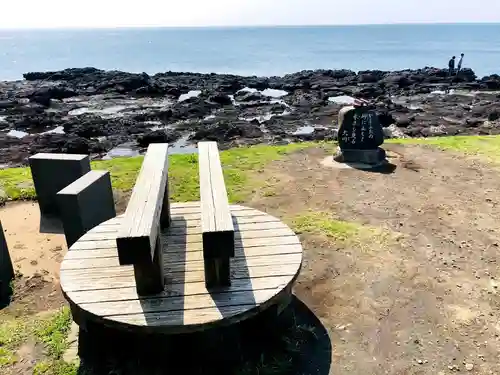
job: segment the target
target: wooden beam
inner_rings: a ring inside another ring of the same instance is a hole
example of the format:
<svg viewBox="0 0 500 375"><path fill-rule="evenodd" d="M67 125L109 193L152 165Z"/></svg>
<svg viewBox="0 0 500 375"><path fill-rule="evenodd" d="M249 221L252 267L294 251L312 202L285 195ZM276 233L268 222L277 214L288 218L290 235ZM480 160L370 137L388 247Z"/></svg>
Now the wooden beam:
<svg viewBox="0 0 500 375"><path fill-rule="evenodd" d="M234 227L230 209L218 150L216 142L198 142L199 158L200 190L201 206L201 226L206 279L207 287L230 285L229 257L234 257L235 245Z"/></svg>
<svg viewBox="0 0 500 375"><path fill-rule="evenodd" d="M121 265L134 265L138 291L141 294L155 293L163 289L164 283L161 260L161 246L159 246L159 234L162 228L170 226L170 209L168 201L168 144L150 144L146 154L123 219L119 229L116 241L119 260Z"/></svg>

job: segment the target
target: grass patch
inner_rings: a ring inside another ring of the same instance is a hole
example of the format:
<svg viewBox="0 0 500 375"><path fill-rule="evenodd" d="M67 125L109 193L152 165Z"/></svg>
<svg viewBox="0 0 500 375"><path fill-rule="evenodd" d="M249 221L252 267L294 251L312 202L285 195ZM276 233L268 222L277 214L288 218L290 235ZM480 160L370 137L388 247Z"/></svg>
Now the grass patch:
<svg viewBox="0 0 500 375"><path fill-rule="evenodd" d="M18 360L16 353L20 346L26 342L32 341L43 345L45 349L45 359L36 364L33 371L34 374L59 375L67 375L76 374L77 365L67 363L61 360L63 354L68 347L67 340L68 333L71 325L71 315L68 308L64 308L54 313L34 316L30 317L10 318L4 315L0 316L1 321L0 326L0 373L4 369L15 365Z"/></svg>
<svg viewBox="0 0 500 375"><path fill-rule="evenodd" d="M224 175L230 202L235 203L243 201L264 182L258 180L258 173L270 162L281 159L292 152L318 145L317 143L306 142L281 146L261 145L237 148L221 152L221 160L224 171ZM170 194L173 201L181 202L199 199L198 155L170 155L169 162ZM136 157L132 158L118 158L111 160L91 162L93 169L110 171L113 188L122 192L130 191L134 185L142 163L143 157ZM0 170L0 190L4 191L6 199L15 200L36 198L29 168L25 167Z"/></svg>
<svg viewBox="0 0 500 375"><path fill-rule="evenodd" d="M395 139L387 140L387 143L406 144L414 145L422 144L435 146L443 150L447 150L459 152L466 154L466 155L479 157L487 160L491 162L500 164L500 136L454 136L430 138L402 139Z"/></svg>
<svg viewBox="0 0 500 375"><path fill-rule="evenodd" d="M0 204L7 199L17 200L22 199L29 199L35 197L35 192L32 180L30 168L11 168L9 169L0 169Z"/></svg>
<svg viewBox="0 0 500 375"><path fill-rule="evenodd" d="M264 182L258 180L255 174L262 170L270 162L281 159L292 152L313 146L315 143L302 143L282 146L261 145L245 147L222 151L220 155L229 201L233 203L243 202L250 194ZM198 158L197 153L187 155L173 155L169 157L169 193L173 201L180 202L199 200L199 181ZM126 192L133 188L142 163L142 157L135 158L123 158L106 161L95 161L92 168L109 170L111 174L113 187L118 190Z"/></svg>
<svg viewBox="0 0 500 375"><path fill-rule="evenodd" d="M390 240L394 237L394 233L381 228L364 225L358 223L339 220L334 217L328 212L312 211L295 217L291 221L291 226L297 234L306 233L323 237L329 241L338 242L359 247L362 251L367 250L374 245L387 245Z"/></svg>
<svg viewBox="0 0 500 375"><path fill-rule="evenodd" d="M261 145L231 149L221 152L221 160L230 202L235 203L243 202L257 189L263 187L269 191L265 194L273 195L272 190L265 181L260 181L258 177L268 163L281 159L292 152L311 147L322 147L332 153L337 145L333 142L305 142L279 146ZM409 144L422 144L435 146L441 149L461 152L467 155L477 156L492 162L500 164L500 136L452 136L448 137L410 139L389 139L386 143ZM173 201L181 202L199 200L198 161L198 155L171 155L169 161L170 193ZM110 170L113 188L122 192L129 192L133 187L142 163L143 157L119 158L109 160L92 162L92 169ZM29 168L13 168L0 170L0 203L4 200L34 199L36 197Z"/></svg>
<svg viewBox="0 0 500 375"><path fill-rule="evenodd" d="M0 368L12 365L17 362L17 357L14 352L6 348L2 347L0 347Z"/></svg>
<svg viewBox="0 0 500 375"><path fill-rule="evenodd" d="M79 371L77 365L72 363L68 363L62 360L54 360L52 361L41 361L36 364L33 369L33 375L77 375Z"/></svg>
<svg viewBox="0 0 500 375"><path fill-rule="evenodd" d="M355 223L338 220L334 219L329 213L323 212L311 212L295 217L292 221L292 227L297 234L306 233L321 235L328 238L339 241L347 241L360 236L361 232L366 230L371 231L371 230Z"/></svg>
<svg viewBox="0 0 500 375"><path fill-rule="evenodd" d="M44 344L46 348L48 356L57 359L61 358L68 346L66 340L71 325L72 319L70 311L68 308L64 308L48 318L36 322L35 326L34 333L38 341Z"/></svg>
<svg viewBox="0 0 500 375"><path fill-rule="evenodd" d="M2 315L0 317L1 321L0 326L0 368L14 364L17 361L16 350L21 344L27 340L30 335L30 321L22 318L10 319Z"/></svg>

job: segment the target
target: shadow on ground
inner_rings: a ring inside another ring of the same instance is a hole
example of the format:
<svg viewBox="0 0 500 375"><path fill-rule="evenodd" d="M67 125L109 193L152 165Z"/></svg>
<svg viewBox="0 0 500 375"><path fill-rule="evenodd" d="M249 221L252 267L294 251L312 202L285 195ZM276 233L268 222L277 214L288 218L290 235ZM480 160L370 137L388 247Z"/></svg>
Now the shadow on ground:
<svg viewBox="0 0 500 375"><path fill-rule="evenodd" d="M365 168L361 168L355 163L344 163L354 169L357 169L366 172L374 173L387 174L391 174L395 172L397 168L397 166L391 163L387 162L382 164L381 165L369 168L363 167Z"/></svg>
<svg viewBox="0 0 500 375"><path fill-rule="evenodd" d="M64 230L63 225L61 221L58 217L54 216L45 215L41 215L40 218L40 233L47 234L64 234Z"/></svg>
<svg viewBox="0 0 500 375"><path fill-rule="evenodd" d="M81 363L78 374L99 375L118 374L122 375L179 374L219 374L249 375L284 374L288 375L311 374L327 375L330 369L332 348L328 333L311 310L295 297L289 307L277 318L259 317L234 326L195 334L165 337L151 336L145 337L103 329L96 333L80 333L79 352Z"/></svg>

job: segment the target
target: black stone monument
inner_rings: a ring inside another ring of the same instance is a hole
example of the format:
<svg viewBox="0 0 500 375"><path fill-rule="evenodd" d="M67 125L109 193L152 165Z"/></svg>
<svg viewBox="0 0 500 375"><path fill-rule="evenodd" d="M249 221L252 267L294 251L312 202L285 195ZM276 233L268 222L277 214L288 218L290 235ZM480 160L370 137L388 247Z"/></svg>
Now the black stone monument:
<svg viewBox="0 0 500 375"><path fill-rule="evenodd" d="M339 124L338 137L339 153L335 156L335 160L339 162L347 162L371 164L379 164L385 160L385 151L379 147L384 143L384 136L383 129L376 112L368 107L362 106L357 107L346 107L342 108L339 114Z"/></svg>

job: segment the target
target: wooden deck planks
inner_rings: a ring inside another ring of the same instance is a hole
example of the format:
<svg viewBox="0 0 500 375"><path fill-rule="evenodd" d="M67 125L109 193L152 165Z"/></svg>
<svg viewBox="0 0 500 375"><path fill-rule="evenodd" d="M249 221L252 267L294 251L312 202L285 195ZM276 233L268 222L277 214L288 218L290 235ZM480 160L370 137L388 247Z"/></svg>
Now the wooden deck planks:
<svg viewBox="0 0 500 375"><path fill-rule="evenodd" d="M253 230L257 231L262 230L272 230L289 229L284 227L282 222L278 221L258 222L240 222L236 219L234 222L235 227L241 231L245 231L245 232ZM180 237L195 235L202 235L202 232L199 226L189 225L190 226L180 225L176 225L168 230L169 237L179 236ZM108 227L106 231L87 233L84 238L81 238L81 241L104 240L116 238L116 230ZM191 224L191 220L187 223Z"/></svg>
<svg viewBox="0 0 500 375"><path fill-rule="evenodd" d="M294 267L298 264L300 264L301 254L287 254L285 259L285 255L276 256L274 259L282 259L282 262L275 264L268 264L269 260L262 261L261 257L254 258L250 258L246 261L237 261L240 259L235 259L232 264L231 275L232 278L242 278L263 277L267 276L266 272L271 275L288 275L294 272ZM123 266L119 267L96 268L80 269L62 269L61 279L70 283L82 283L86 280L94 284L106 287L106 283L113 284L113 279L126 278L134 279L134 270L133 266ZM184 283L195 282L204 280L203 271L203 267L193 267L192 270L189 264L182 264L167 265L163 268L169 283Z"/></svg>
<svg viewBox="0 0 500 375"><path fill-rule="evenodd" d="M60 269L97 268L115 266L119 265L116 249L96 249L98 250L74 251L68 252L64 263ZM249 247L246 252L242 247L235 249L235 259L244 257L248 259L254 257L296 253L302 253L302 246L295 244L288 245ZM203 255L201 251L189 251L182 255L175 256L178 253L168 253L174 256L165 257L164 262L166 264L191 262L196 261L203 261ZM181 260L177 258L182 257Z"/></svg>
<svg viewBox="0 0 500 375"><path fill-rule="evenodd" d="M136 290L133 266L119 266L115 239L121 218L115 218L92 230L80 239L68 252L61 266L61 286L67 298L89 319L95 319L123 328L145 330L155 326L165 332L181 332L226 323L227 318L234 321L250 316L269 304L296 279L302 263L302 247L296 235L278 219L259 211L240 206L231 206L237 239L236 243L235 258L231 260L231 285L208 292L204 280L202 243L199 229L200 217L199 203L175 204L171 205L172 227L162 233L162 249L164 253L165 290L157 294L139 297Z"/></svg>
<svg viewBox="0 0 500 375"><path fill-rule="evenodd" d="M151 313L168 312L182 310L192 310L208 308L213 308L243 305L252 305L257 306L274 296L276 290L272 289L259 289L261 290L241 291L234 291L230 293L203 294L184 296L160 297L152 299L131 300L88 303L81 303L80 307L86 310L91 308L93 313L103 317L128 314Z"/></svg>
<svg viewBox="0 0 500 375"><path fill-rule="evenodd" d="M230 306L215 308L207 308L192 310L175 311L156 313L143 313L135 314L117 315L112 317L113 321L128 325L151 327L159 327L172 326L171 332L181 332L193 330L194 326L198 326L198 329L203 329L207 326L211 325L216 321L225 321L233 323L243 320L243 314L247 317L257 313L260 309L253 304L247 305ZM182 326L182 331L178 328Z"/></svg>
<svg viewBox="0 0 500 375"><path fill-rule="evenodd" d="M164 297L186 296L190 296L209 293L204 282L194 282L196 283L176 284L166 285L165 291L156 295L148 296L139 296L134 287L123 287L109 288L104 291L101 289L96 289L73 291L67 290L66 292L72 301L79 304L100 302L133 300L138 299L152 299ZM278 286L288 284L291 276L269 276L264 278L244 279L238 279L233 281L231 286L218 289L213 289L209 292L213 294L220 293L224 293L248 291L268 289L274 289Z"/></svg>
<svg viewBox="0 0 500 375"><path fill-rule="evenodd" d="M127 268L120 265L117 258L102 258L97 261L93 259L68 260L60 269L69 272L69 274L76 273L80 270L85 270L85 275L91 275L96 274L104 276L108 274L119 276L122 271ZM283 264L296 263L302 256L301 252L296 251L291 253L279 252L276 254L266 254L258 256L248 257L244 256L230 259L231 266L236 268L245 266L249 267L258 266L270 266L280 262ZM166 272L177 272L186 271L184 272L200 271L204 269L204 264L203 259L199 260L191 260L186 262L184 257L179 256L177 261L173 261L168 263L164 262ZM105 259L109 260L104 262L99 262Z"/></svg>

